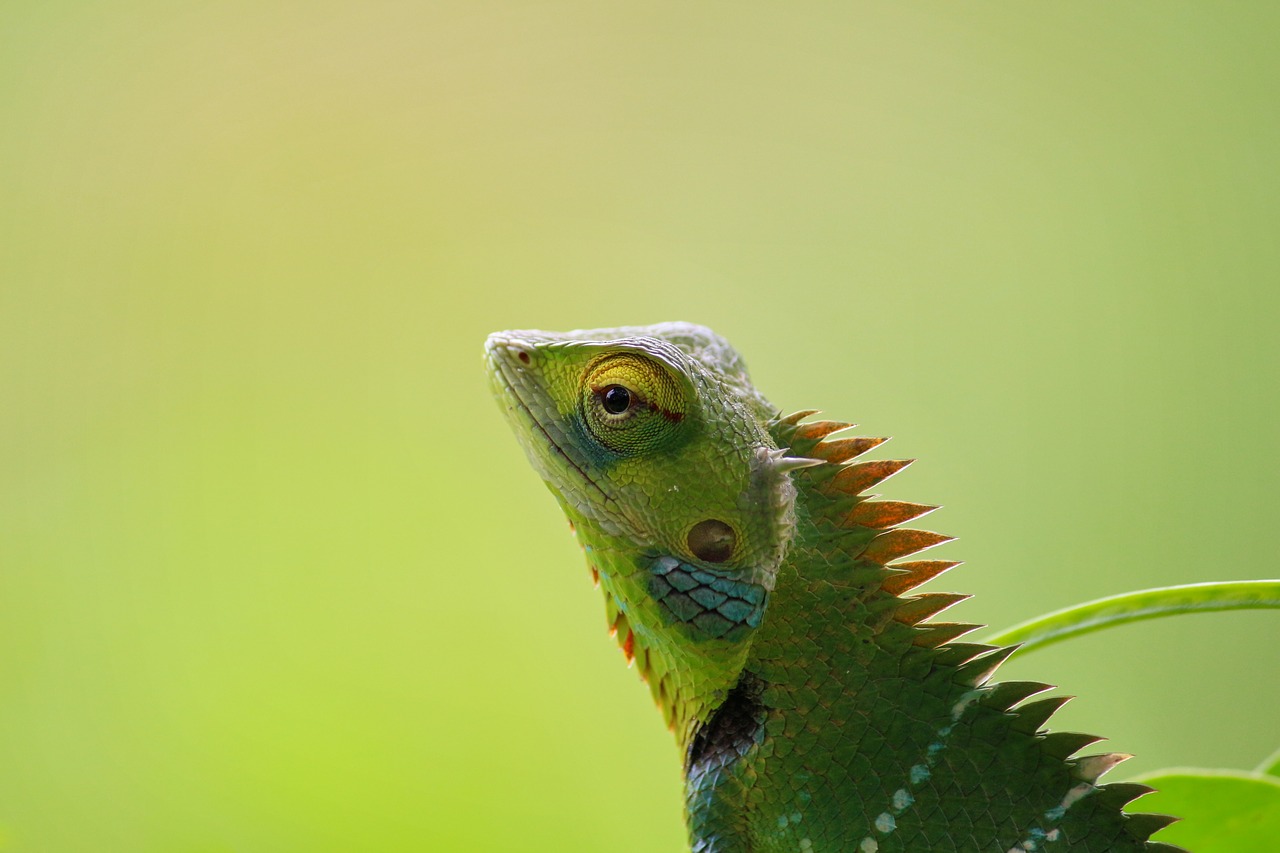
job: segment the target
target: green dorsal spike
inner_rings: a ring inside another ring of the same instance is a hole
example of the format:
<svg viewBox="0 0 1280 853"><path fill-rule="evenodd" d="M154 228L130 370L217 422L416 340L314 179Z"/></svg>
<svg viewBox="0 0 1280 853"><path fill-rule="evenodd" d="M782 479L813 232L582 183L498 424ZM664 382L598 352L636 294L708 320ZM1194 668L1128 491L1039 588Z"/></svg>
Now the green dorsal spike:
<svg viewBox="0 0 1280 853"><path fill-rule="evenodd" d="M1052 732L1043 737L1043 748L1046 753L1058 759L1065 759L1087 746L1099 742L1102 738L1088 734L1072 732Z"/></svg>
<svg viewBox="0 0 1280 853"><path fill-rule="evenodd" d="M998 648L979 657L969 661L958 667L958 673L961 680L970 686L975 687L985 684L996 671L1016 650L1015 645L1003 648Z"/></svg>
<svg viewBox="0 0 1280 853"><path fill-rule="evenodd" d="M1145 841L1150 835L1179 820L1179 818L1167 815L1151 813L1135 813L1127 815L1125 823L1126 830L1136 839Z"/></svg>
<svg viewBox="0 0 1280 853"><path fill-rule="evenodd" d="M1100 786L1097 790L1097 795L1100 800L1113 807L1118 808L1154 791L1151 787L1139 783L1125 782L1117 782Z"/></svg>
<svg viewBox="0 0 1280 853"><path fill-rule="evenodd" d="M1168 843L1148 841L1142 849L1145 853L1191 853L1185 849Z"/></svg>
<svg viewBox="0 0 1280 853"><path fill-rule="evenodd" d="M1033 701L1018 707L1015 711L1015 717L1012 723L1013 728L1021 732L1030 734L1039 730L1055 712L1073 698L1069 696L1057 696Z"/></svg>
<svg viewBox="0 0 1280 853"><path fill-rule="evenodd" d="M911 638L911 642L915 647L930 648L937 648L945 655L945 644L980 628L980 625L973 623L945 623L928 623L916 626L917 633Z"/></svg>
<svg viewBox="0 0 1280 853"><path fill-rule="evenodd" d="M914 625L939 613L970 597L969 595L950 593L925 593L904 600L902 604L896 608L895 618L905 624Z"/></svg>
<svg viewBox="0 0 1280 853"><path fill-rule="evenodd" d="M1007 710L1031 696L1053 689L1052 685L1039 682L1023 681L1009 681L999 683L992 686L983 701L987 706L1001 710Z"/></svg>
<svg viewBox="0 0 1280 853"><path fill-rule="evenodd" d="M992 651L995 647L978 643L953 642L939 648L935 661L940 664L952 667L957 667L985 653Z"/></svg>

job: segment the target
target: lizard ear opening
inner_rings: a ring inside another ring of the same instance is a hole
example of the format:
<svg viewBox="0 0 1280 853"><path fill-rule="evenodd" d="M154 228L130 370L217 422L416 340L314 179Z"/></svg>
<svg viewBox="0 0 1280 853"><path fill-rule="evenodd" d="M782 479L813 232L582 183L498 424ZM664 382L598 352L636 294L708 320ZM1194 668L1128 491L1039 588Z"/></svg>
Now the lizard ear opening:
<svg viewBox="0 0 1280 853"><path fill-rule="evenodd" d="M723 563L733 555L736 546L737 534L731 526L719 519L706 519L694 525L687 534L686 542L691 553L698 559L712 563Z"/></svg>

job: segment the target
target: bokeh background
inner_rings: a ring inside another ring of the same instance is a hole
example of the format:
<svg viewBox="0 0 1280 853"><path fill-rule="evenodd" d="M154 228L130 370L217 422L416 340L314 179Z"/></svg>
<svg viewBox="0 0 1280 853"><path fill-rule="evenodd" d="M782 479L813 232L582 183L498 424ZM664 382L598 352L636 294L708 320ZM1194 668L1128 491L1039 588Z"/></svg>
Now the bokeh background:
<svg viewBox="0 0 1280 853"><path fill-rule="evenodd" d="M1166 583L1276 575L1280 153L1280 12L1269 3L898 3L286 2L9 2L0 7L0 849L14 853L338 851L680 851L679 757L634 672L625 668L564 522L506 431L484 381L479 351L486 332L513 327L573 328L684 319L714 326L744 351L758 384L783 409L816 407L897 439L885 450L923 460L886 489L894 497L946 504L929 522L961 539L936 553L970 561L935 585L977 593L952 614L1000 626L1095 596ZM1058 726L1109 734L1112 748L1139 754L1117 776L1174 764L1249 768L1280 743L1280 617L1243 612L1128 627L1015 660L1005 675L1050 680L1079 695Z"/></svg>

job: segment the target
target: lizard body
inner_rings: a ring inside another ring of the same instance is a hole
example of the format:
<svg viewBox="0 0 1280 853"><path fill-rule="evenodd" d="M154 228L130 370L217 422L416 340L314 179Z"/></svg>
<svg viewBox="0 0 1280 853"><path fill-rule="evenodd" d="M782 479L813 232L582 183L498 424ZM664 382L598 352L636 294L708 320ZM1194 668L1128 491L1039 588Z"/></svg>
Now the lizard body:
<svg viewBox="0 0 1280 853"><path fill-rule="evenodd" d="M496 394L531 462L561 504L603 591L610 628L644 677L684 756L686 816L693 853L992 851L1001 853L1177 850L1147 837L1173 818L1121 812L1121 806L1150 790L1137 784L1099 784L1098 777L1128 756L1108 753L1071 758L1097 737L1041 729L1065 698L1032 699L1049 685L987 680L1013 650L957 641L978 626L930 619L965 596L909 591L956 564L905 558L949 538L899 526L934 507L874 499L865 492L906 465L904 460L857 461L882 439L837 437L849 424L781 415L751 384L741 358L728 343L705 327L669 322L655 326L555 333L519 331L490 335L485 358Z"/></svg>

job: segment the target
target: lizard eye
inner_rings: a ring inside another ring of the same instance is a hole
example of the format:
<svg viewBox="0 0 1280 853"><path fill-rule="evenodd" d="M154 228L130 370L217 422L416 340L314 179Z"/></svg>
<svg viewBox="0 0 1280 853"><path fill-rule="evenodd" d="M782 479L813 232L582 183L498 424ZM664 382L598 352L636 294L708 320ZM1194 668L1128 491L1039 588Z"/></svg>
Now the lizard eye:
<svg viewBox="0 0 1280 853"><path fill-rule="evenodd" d="M632 455L655 450L676 434L685 416L688 404L680 384L666 367L646 357L632 353L616 353L602 357L589 365L582 380L581 416L590 435L606 449L622 455Z"/></svg>
<svg viewBox="0 0 1280 853"><path fill-rule="evenodd" d="M604 389L601 399L602 405L606 412L615 415L623 414L632 406L633 398L628 389L620 385L610 385Z"/></svg>

